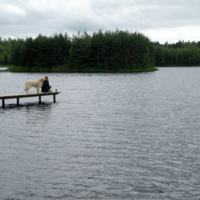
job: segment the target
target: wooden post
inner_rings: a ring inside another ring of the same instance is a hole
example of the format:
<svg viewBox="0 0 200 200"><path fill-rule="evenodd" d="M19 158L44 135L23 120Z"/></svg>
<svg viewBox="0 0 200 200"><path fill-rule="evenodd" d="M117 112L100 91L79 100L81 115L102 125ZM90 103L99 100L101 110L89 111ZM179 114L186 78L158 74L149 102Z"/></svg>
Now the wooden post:
<svg viewBox="0 0 200 200"><path fill-rule="evenodd" d="M19 106L19 98L17 98L17 106Z"/></svg>
<svg viewBox="0 0 200 200"><path fill-rule="evenodd" d="M54 93L53 97L54 96L53 100L54 98L54 103L56 103L56 95Z"/></svg>
<svg viewBox="0 0 200 200"><path fill-rule="evenodd" d="M41 96L39 96L39 103L41 103Z"/></svg>
<svg viewBox="0 0 200 200"><path fill-rule="evenodd" d="M5 103L3 98L2 100L2 108L4 108Z"/></svg>

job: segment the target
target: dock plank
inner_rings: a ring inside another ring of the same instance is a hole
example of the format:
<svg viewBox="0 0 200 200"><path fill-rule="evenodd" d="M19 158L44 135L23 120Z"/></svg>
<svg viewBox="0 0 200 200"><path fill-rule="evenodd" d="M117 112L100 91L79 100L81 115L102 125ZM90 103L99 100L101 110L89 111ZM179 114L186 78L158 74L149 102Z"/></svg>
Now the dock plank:
<svg viewBox="0 0 200 200"><path fill-rule="evenodd" d="M42 92L40 93L28 93L30 94L22 93L8 94L4 94L0 95L0 99L5 99L20 98L26 98L31 97L42 96L53 95L57 95L62 92L48 92L46 93Z"/></svg>
<svg viewBox="0 0 200 200"><path fill-rule="evenodd" d="M56 102L56 95L57 95L62 92L49 92L43 93L45 92L41 92L39 93L24 93L8 94L4 94L0 95L0 99L2 100L2 109L5 105L5 99L17 99L17 104L19 107L19 99L22 98L38 97L39 97L39 102L41 102L41 96L46 96L53 95L53 100L55 104Z"/></svg>

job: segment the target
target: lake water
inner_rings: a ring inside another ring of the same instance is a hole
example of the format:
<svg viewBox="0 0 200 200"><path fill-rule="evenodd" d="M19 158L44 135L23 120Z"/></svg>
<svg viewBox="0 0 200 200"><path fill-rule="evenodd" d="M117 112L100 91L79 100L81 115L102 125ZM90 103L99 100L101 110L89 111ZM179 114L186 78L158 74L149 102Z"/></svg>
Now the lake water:
<svg viewBox="0 0 200 200"><path fill-rule="evenodd" d="M0 67L0 71L4 71L8 69L8 67Z"/></svg>
<svg viewBox="0 0 200 200"><path fill-rule="evenodd" d="M20 73L0 72L0 94L19 93L23 92L25 81L30 80L36 80L41 76L48 75L53 89L62 92L56 96L57 103L53 103L53 96L42 97L42 104L38 104L38 97L20 99L20 106L16 107L16 99L5 100L5 108L0 110L0 200L46 200L69 199L176 199L200 199L200 93L200 68L161 68L157 71L148 73L124 74L101 74L33 73ZM29 91L35 92L36 88Z"/></svg>

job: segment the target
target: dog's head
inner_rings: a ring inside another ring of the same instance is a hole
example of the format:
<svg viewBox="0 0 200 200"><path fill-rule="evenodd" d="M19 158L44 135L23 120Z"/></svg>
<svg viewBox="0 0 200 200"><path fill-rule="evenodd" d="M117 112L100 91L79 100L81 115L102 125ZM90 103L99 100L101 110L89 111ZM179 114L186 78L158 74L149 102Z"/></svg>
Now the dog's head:
<svg viewBox="0 0 200 200"><path fill-rule="evenodd" d="M46 79L44 77L40 77L39 81L42 82Z"/></svg>

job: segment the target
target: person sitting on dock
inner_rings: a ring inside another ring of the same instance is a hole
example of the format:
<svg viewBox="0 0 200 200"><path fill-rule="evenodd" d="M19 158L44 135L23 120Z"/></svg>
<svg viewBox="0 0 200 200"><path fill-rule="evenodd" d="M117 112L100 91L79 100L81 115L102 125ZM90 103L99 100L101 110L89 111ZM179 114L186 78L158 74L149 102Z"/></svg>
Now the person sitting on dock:
<svg viewBox="0 0 200 200"><path fill-rule="evenodd" d="M43 82L43 86L42 84L41 91L44 92L51 92L50 88L51 90L51 86L49 84L48 76L45 76L45 80Z"/></svg>

